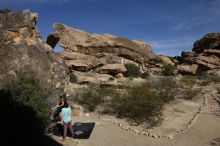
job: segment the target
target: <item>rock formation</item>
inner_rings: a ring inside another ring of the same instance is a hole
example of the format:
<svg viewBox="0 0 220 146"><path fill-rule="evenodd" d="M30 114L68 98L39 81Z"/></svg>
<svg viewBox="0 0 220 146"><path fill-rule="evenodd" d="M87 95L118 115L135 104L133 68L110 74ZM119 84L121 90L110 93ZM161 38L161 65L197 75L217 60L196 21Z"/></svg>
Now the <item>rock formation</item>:
<svg viewBox="0 0 220 146"><path fill-rule="evenodd" d="M181 58L181 62L185 64L191 64L189 65L195 64L199 66L197 67L192 67L194 68L193 75L195 71L195 68L198 73L200 72L207 71L214 71L219 72L220 68L220 33L210 33L208 34L207 34L201 39L195 42L193 47L192 52L182 52ZM181 72L182 70L183 72L183 68L179 68ZM188 69L187 73L189 71ZM199 69L196 69L197 68Z"/></svg>
<svg viewBox="0 0 220 146"><path fill-rule="evenodd" d="M98 35L100 34L90 34L81 30L75 29L62 24L54 24L55 32L50 34L47 39L47 43L52 47L55 47L57 42L65 49L64 52L58 53L65 61L71 72L77 71L80 72L89 72L95 74L91 76L96 76L96 74L104 74L101 76L105 76L109 78L109 75L116 77L122 76L120 75L127 70L124 66L125 63L132 63L137 65L143 69L145 65L146 66L150 59L154 58L155 56L150 46L142 41L136 41L130 40L126 38L118 37L108 34ZM93 80L90 76L90 81Z"/></svg>
<svg viewBox="0 0 220 146"><path fill-rule="evenodd" d="M190 74L195 75L197 72L198 65L194 64L190 65L186 65L182 64L181 65L177 65L177 71L178 69L179 73L186 74Z"/></svg>
<svg viewBox="0 0 220 146"><path fill-rule="evenodd" d="M5 9L0 11L0 86L2 86L5 80L12 77L16 77L17 73L22 72L29 72L34 73L39 80L43 82L43 84L50 92L50 97L47 99L52 103L57 100L56 98L63 92L68 82L68 70L65 64L61 58L53 52L51 47L41 40L40 34L36 27L36 23L38 18L38 14L30 12L31 11L27 10L20 12L13 12L9 10Z"/></svg>

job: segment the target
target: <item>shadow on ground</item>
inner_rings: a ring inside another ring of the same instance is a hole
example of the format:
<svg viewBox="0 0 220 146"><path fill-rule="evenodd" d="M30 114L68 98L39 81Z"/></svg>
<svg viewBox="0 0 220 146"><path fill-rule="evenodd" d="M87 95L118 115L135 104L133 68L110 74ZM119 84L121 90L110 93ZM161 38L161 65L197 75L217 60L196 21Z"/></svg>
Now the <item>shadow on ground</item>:
<svg viewBox="0 0 220 146"><path fill-rule="evenodd" d="M0 90L0 118L1 116L0 124L1 138L1 142L5 146L17 145L28 146L61 146L61 144L60 144L49 137L45 135L45 126L42 124L45 122L36 117L36 112L32 109L31 108L21 104L12 99L10 93L5 92L4 90Z"/></svg>
<svg viewBox="0 0 220 146"><path fill-rule="evenodd" d="M89 139L90 136L94 128L95 124L96 123L85 123L77 122L73 125L74 133L74 138L77 139ZM57 124L50 128L49 127L48 134L58 136L60 137L63 136L63 125L62 125L58 123ZM68 132L67 136L71 136L70 132L68 130Z"/></svg>

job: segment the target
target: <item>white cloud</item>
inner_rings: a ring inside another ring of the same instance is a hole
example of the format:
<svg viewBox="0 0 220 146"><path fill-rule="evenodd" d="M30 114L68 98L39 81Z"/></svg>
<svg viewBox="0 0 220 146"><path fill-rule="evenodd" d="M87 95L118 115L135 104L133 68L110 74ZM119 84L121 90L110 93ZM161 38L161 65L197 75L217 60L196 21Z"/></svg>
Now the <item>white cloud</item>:
<svg viewBox="0 0 220 146"><path fill-rule="evenodd" d="M201 3L196 3L192 5L189 6L186 13L188 13L188 16L182 17L175 19L173 20L176 21L176 24L171 27L173 30L178 31L182 31L190 30L198 26L203 25L208 25L211 23L220 22L220 0L210 0L209 3L199 2Z"/></svg>
<svg viewBox="0 0 220 146"><path fill-rule="evenodd" d="M189 37L191 38L183 38L175 39L161 40L153 41L149 41L149 43L153 48L162 49L183 49L187 48L192 47L193 43L199 38L193 37Z"/></svg>

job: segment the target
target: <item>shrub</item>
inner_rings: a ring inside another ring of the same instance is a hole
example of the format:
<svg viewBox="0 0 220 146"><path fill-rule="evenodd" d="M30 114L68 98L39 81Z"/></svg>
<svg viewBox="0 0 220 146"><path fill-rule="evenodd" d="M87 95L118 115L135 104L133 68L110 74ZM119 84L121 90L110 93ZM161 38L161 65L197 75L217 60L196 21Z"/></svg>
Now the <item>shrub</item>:
<svg viewBox="0 0 220 146"><path fill-rule="evenodd" d="M133 77L129 77L129 80L133 80L134 78Z"/></svg>
<svg viewBox="0 0 220 146"><path fill-rule="evenodd" d="M73 83L77 83L77 76L73 73L72 72L69 76L70 78L70 82Z"/></svg>
<svg viewBox="0 0 220 146"><path fill-rule="evenodd" d="M158 78L153 80L152 79L150 83L155 90L157 91L159 96L162 100L162 101L166 103L172 101L176 95L178 91L179 86L177 82L172 78L174 77L162 77Z"/></svg>
<svg viewBox="0 0 220 146"><path fill-rule="evenodd" d="M159 94L159 96L165 104L166 103L167 103L173 100L174 100L175 95L174 95L172 91L171 93L172 90L165 89L167 90L162 90Z"/></svg>
<svg viewBox="0 0 220 146"><path fill-rule="evenodd" d="M150 61L156 64L161 62L160 61L156 56L154 59L153 57Z"/></svg>
<svg viewBox="0 0 220 146"><path fill-rule="evenodd" d="M193 97L195 97L200 91L201 90L197 90L189 88L189 89L184 90L183 97L183 99L187 99L188 100L193 99Z"/></svg>
<svg viewBox="0 0 220 146"><path fill-rule="evenodd" d="M125 76L130 77L137 77L141 76L141 73L139 67L131 63L128 63L124 65L126 66L124 67L128 70L124 73Z"/></svg>
<svg viewBox="0 0 220 146"><path fill-rule="evenodd" d="M158 90L164 90L168 89L169 90L173 88L178 88L179 86L173 77L157 77L159 78L150 81L150 83L152 86L154 88Z"/></svg>
<svg viewBox="0 0 220 146"><path fill-rule="evenodd" d="M127 95L123 97L119 96L115 97L112 101L113 107L115 111L118 115L123 117L127 117L139 124L145 121L146 121L152 126L159 124L162 118L162 112L163 104L162 100L158 97L154 91L152 91L151 86L147 83L145 83L145 84L128 89L128 91Z"/></svg>
<svg viewBox="0 0 220 146"><path fill-rule="evenodd" d="M180 81L183 85L185 88L191 88L195 85L193 84L196 84L196 80L195 79L188 76L184 76Z"/></svg>
<svg viewBox="0 0 220 146"><path fill-rule="evenodd" d="M109 80L109 81L113 81L115 78L114 77L110 77Z"/></svg>
<svg viewBox="0 0 220 146"><path fill-rule="evenodd" d="M34 75L31 73L19 73L16 80L12 80L6 83L5 87L4 89L8 92L9 92L11 96L15 101L36 111L36 118L42 119L43 120L45 124L48 124L49 123L49 119L51 112L50 107L46 101L47 96L47 92L43 89L42 85L39 80L35 79Z"/></svg>
<svg viewBox="0 0 220 146"><path fill-rule="evenodd" d="M148 72L144 72L143 74L142 72L141 78L146 79L147 79L151 76L150 75Z"/></svg>
<svg viewBox="0 0 220 146"><path fill-rule="evenodd" d="M198 75L198 79L201 81L200 85L203 86L204 84L204 86L212 82L218 83L219 81L220 83L220 76L211 74L203 73L202 73Z"/></svg>
<svg viewBox="0 0 220 146"><path fill-rule="evenodd" d="M1 132L3 132L6 137L14 140L18 142L18 144L27 145L34 142L35 145L45 145L44 141L48 139L45 136L45 131L47 126L50 121L51 110L50 107L46 101L47 96L47 92L43 88L41 83L34 77L33 73L21 73L17 75L17 79L12 79L14 80L7 81L6 85L0 91L0 117L4 118L1 122L3 125L0 126ZM12 141L5 141L9 144Z"/></svg>
<svg viewBox="0 0 220 146"><path fill-rule="evenodd" d="M176 66L174 65L169 65L171 64L167 65L164 66L163 75L169 76L174 74L176 70Z"/></svg>
<svg viewBox="0 0 220 146"><path fill-rule="evenodd" d="M90 87L81 89L81 91L77 92L75 100L77 102L80 104L82 104L86 109L90 111L94 111L99 104L103 102L102 97L101 98L99 91L98 93L98 88L94 86L92 86Z"/></svg>

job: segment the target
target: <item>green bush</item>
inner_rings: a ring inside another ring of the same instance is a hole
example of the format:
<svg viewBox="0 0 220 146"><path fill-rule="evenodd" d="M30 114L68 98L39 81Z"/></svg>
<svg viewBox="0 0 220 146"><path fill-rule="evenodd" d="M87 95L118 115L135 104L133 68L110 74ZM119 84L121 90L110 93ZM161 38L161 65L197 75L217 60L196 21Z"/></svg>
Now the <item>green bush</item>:
<svg viewBox="0 0 220 146"><path fill-rule="evenodd" d="M164 102L166 103L171 101L175 99L174 98L178 92L179 85L175 80L173 77L162 77L158 78L153 80L152 79L150 83L152 86L157 92L159 96L163 101Z"/></svg>
<svg viewBox="0 0 220 146"><path fill-rule="evenodd" d="M73 83L77 83L77 76L73 73L72 72L69 76L70 78L70 82Z"/></svg>
<svg viewBox="0 0 220 146"><path fill-rule="evenodd" d="M154 91L152 91L151 86L147 83L145 83L145 84L128 89L127 94L126 96L118 96L114 98L113 97L112 104L115 111L118 115L123 117L127 117L139 124L143 122L147 122L152 126L159 124L162 118L162 112L163 104L162 100L158 97Z"/></svg>
<svg viewBox="0 0 220 146"><path fill-rule="evenodd" d="M183 98L184 99L190 100L194 98L192 97L194 97L201 91L199 90L193 89L190 88L185 90L184 89Z"/></svg>
<svg viewBox="0 0 220 146"><path fill-rule="evenodd" d="M9 145L14 145L12 144L15 140L18 145L30 145L30 143L37 145L43 145L41 146L49 145L53 145L60 146L59 144L45 135L46 129L50 121L51 110L50 107L46 101L47 96L47 92L43 88L41 83L35 78L33 73L19 73L16 79L7 80L7 82L4 87L0 91L0 117L2 118L0 128L2 133L4 133L2 137L2 143L6 142L8 146ZM8 140L9 137L13 141Z"/></svg>
<svg viewBox="0 0 220 146"><path fill-rule="evenodd" d="M196 79L192 78L188 76L185 76L179 81L183 84L184 88L192 88L196 83Z"/></svg>
<svg viewBox="0 0 220 146"><path fill-rule="evenodd" d="M176 70L176 66L174 65L169 65L171 64L167 65L164 66L163 75L169 76L174 74Z"/></svg>
<svg viewBox="0 0 220 146"><path fill-rule="evenodd" d="M173 88L178 88L179 86L173 77L159 77L155 79L150 81L151 86L156 89L159 90L169 90Z"/></svg>
<svg viewBox="0 0 220 146"><path fill-rule="evenodd" d="M102 96L101 98L99 91L98 93L98 88L94 86L92 86L90 87L81 89L78 93L77 91L76 98L74 100L80 104L82 104L86 109L90 111L94 111L98 105L102 103L103 101Z"/></svg>
<svg viewBox="0 0 220 146"><path fill-rule="evenodd" d="M171 90L165 89L167 90L163 90L159 92L159 96L165 104L166 103L167 103L174 100L175 95L173 94L172 90Z"/></svg>
<svg viewBox="0 0 220 146"><path fill-rule="evenodd" d="M156 57L154 58L153 58L149 61L154 63L156 64L161 62L160 61L157 57Z"/></svg>
<svg viewBox="0 0 220 146"><path fill-rule="evenodd" d="M78 103L83 105L86 109L90 111L94 111L97 107L99 105L105 101L106 101L106 98L109 97L115 96L117 93L117 91L113 89L109 88L103 87L92 85L89 86L89 87L81 89L76 93L75 102L79 102Z"/></svg>
<svg viewBox="0 0 220 146"><path fill-rule="evenodd" d="M124 73L125 76L130 77L137 77L141 76L141 73L139 67L134 64L130 63L126 63L128 64L125 64L125 68L128 70Z"/></svg>
<svg viewBox="0 0 220 146"><path fill-rule="evenodd" d="M86 109L90 111L94 111L97 107L97 106L102 105L103 112L109 112L113 114L115 114L121 117L125 117L130 119L139 124L143 122L148 122L150 126L154 126L157 124L159 124L162 119L162 114L163 102L157 94L153 91L152 90L151 86L147 83L145 83L145 84L127 89L121 90L120 92L117 90L110 88L105 88L97 86L90 86L90 87L79 90L76 95L75 102L79 102L78 103L83 105Z"/></svg>
<svg viewBox="0 0 220 146"><path fill-rule="evenodd" d="M51 114L51 110L50 107L46 101L47 96L47 92L43 88L39 80L35 79L34 75L31 73L21 73L17 75L17 79L13 80L7 82L4 89L5 91L10 93L11 97L14 101L31 109L35 111L36 113L35 118L41 119L44 123L46 125L50 122L49 118Z"/></svg>
<svg viewBox="0 0 220 146"><path fill-rule="evenodd" d="M141 74L141 78L146 79L148 79L150 76L151 75L147 72L145 72Z"/></svg>
<svg viewBox="0 0 220 146"><path fill-rule="evenodd" d="M116 79L113 77L111 77L110 76L109 81L112 81Z"/></svg>

